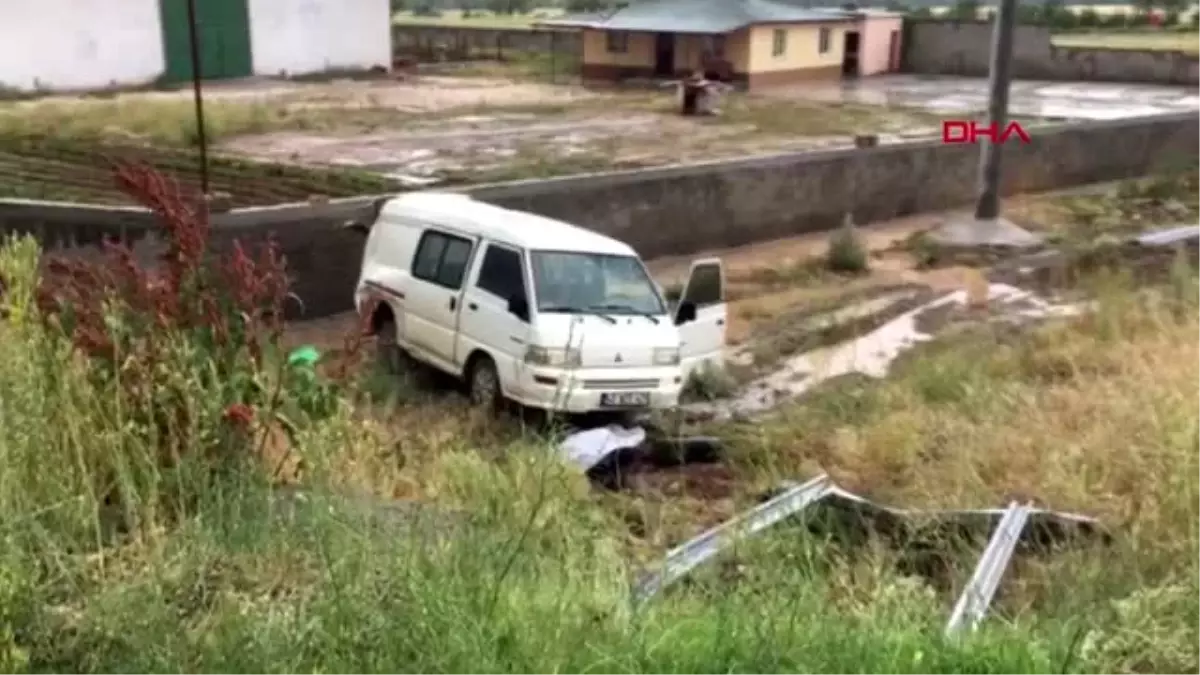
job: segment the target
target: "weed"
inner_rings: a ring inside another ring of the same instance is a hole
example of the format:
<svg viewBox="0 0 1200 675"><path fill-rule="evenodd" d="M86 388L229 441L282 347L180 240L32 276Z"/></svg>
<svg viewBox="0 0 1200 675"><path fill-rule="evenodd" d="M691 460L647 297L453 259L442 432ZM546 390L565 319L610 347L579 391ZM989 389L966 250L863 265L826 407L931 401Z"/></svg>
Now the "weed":
<svg viewBox="0 0 1200 675"><path fill-rule="evenodd" d="M690 374L681 392L681 398L687 400L695 400L710 401L731 396L736 390L737 382L729 374L722 370L710 367L706 363L705 366L695 370Z"/></svg>
<svg viewBox="0 0 1200 675"><path fill-rule="evenodd" d="M848 214L843 225L831 235L825 259L826 266L830 271L855 274L866 272L869 266L869 255L867 249L863 243L851 218Z"/></svg>

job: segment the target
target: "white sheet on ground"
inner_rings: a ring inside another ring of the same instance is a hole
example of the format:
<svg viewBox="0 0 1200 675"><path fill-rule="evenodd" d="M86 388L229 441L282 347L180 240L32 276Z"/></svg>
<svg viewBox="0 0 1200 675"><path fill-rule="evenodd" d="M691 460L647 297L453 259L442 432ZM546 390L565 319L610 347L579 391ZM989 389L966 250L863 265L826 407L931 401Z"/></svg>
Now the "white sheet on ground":
<svg viewBox="0 0 1200 675"><path fill-rule="evenodd" d="M646 433L642 427L627 428L617 425L611 425L578 432L570 435L561 442L559 448L564 458L584 471L588 471L614 452L624 449L637 447L645 441Z"/></svg>

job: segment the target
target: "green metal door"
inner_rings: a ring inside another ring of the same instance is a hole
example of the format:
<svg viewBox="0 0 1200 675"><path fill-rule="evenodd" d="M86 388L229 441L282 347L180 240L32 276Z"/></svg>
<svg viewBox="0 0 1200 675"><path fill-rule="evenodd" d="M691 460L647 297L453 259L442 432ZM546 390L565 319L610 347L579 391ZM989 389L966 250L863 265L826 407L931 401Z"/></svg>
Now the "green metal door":
<svg viewBox="0 0 1200 675"><path fill-rule="evenodd" d="M200 71L204 79L219 79L245 77L253 73L247 0L195 0ZM164 80L169 83L188 82L192 77L191 54L187 7L187 0L159 0L166 66Z"/></svg>

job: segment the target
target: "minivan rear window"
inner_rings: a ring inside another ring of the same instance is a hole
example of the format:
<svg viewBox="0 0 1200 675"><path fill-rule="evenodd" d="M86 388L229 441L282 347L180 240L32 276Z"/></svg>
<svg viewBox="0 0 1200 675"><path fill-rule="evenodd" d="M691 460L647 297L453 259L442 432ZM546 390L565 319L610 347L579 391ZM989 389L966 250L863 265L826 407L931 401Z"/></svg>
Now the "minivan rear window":
<svg viewBox="0 0 1200 675"><path fill-rule="evenodd" d="M471 240L431 230L425 232L419 241L412 265L412 276L454 290L460 288L470 261L473 246Z"/></svg>

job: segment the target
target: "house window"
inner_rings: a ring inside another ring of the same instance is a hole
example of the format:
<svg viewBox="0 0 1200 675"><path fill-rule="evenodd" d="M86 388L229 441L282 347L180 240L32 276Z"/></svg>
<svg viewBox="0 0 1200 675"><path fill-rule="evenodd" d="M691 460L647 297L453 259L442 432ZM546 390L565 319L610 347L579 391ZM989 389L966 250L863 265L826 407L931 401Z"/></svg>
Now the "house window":
<svg viewBox="0 0 1200 675"><path fill-rule="evenodd" d="M784 55L786 51L787 43L787 32L783 29L775 29L773 32L772 56L777 57Z"/></svg>
<svg viewBox="0 0 1200 675"><path fill-rule="evenodd" d="M831 36L831 29L822 27L819 31L819 54L825 54L830 50Z"/></svg>
<svg viewBox="0 0 1200 675"><path fill-rule="evenodd" d="M606 50L610 53L626 53L628 50L628 34L624 32L614 31L609 31L605 33L606 39Z"/></svg>
<svg viewBox="0 0 1200 675"><path fill-rule="evenodd" d="M716 58L723 58L725 54L725 35L716 35L709 38L709 48L712 54Z"/></svg>

